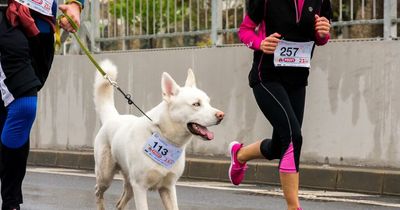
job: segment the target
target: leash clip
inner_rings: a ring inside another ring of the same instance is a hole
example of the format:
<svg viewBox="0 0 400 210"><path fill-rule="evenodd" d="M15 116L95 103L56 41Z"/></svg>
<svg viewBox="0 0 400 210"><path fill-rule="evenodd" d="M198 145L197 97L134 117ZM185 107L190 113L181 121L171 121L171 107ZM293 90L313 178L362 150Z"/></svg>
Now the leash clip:
<svg viewBox="0 0 400 210"><path fill-rule="evenodd" d="M113 81L107 73L106 72L103 76L104 80L105 79L113 86L124 96L127 101L129 105L133 105L147 118L151 121L153 120L143 111L135 104L131 98L131 96L129 93L125 93L118 85L117 82Z"/></svg>
<svg viewBox="0 0 400 210"><path fill-rule="evenodd" d="M119 87L117 83L118 82L113 81L108 74L106 74L102 77L105 79L113 86L117 88Z"/></svg>

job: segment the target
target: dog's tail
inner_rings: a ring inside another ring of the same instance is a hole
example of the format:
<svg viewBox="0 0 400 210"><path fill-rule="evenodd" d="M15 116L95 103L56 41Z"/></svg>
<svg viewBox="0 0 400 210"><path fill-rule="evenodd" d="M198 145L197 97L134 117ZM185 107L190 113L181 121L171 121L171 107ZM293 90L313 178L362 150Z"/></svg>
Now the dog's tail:
<svg viewBox="0 0 400 210"><path fill-rule="evenodd" d="M104 78L101 74L97 72L94 85L94 100L96 111L100 117L101 122L104 123L108 119L112 118L114 116L119 115L119 114L115 107L114 102L114 92L113 87L108 80ZM100 65L106 72L111 79L115 81L117 77L117 68L110 60L105 60L100 63Z"/></svg>

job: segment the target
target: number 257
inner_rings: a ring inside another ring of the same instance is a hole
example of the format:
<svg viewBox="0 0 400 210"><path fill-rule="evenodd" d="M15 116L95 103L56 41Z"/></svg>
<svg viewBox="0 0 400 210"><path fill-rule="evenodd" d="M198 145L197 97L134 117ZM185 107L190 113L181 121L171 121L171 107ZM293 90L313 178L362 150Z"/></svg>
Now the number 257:
<svg viewBox="0 0 400 210"><path fill-rule="evenodd" d="M281 50L280 55L283 56L296 56L297 52L298 52L299 48L291 47L283 47L279 50Z"/></svg>

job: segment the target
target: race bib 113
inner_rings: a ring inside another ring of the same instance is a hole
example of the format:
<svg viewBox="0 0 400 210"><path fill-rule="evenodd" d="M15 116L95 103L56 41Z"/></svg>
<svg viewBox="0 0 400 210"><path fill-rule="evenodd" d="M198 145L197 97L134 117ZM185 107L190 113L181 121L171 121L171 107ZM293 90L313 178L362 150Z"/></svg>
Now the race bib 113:
<svg viewBox="0 0 400 210"><path fill-rule="evenodd" d="M157 163L163 166L168 169L170 169L175 163L179 158L182 153L182 149L177 147L174 145L170 144L157 133L153 133L149 138L146 143L143 149L144 152L152 159Z"/></svg>

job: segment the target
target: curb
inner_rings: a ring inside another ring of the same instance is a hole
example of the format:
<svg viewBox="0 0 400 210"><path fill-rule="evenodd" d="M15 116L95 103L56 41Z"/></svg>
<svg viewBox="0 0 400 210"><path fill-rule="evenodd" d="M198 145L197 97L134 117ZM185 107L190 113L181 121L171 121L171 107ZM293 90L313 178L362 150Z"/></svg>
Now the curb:
<svg viewBox="0 0 400 210"><path fill-rule="evenodd" d="M353 167L328 167L302 164L300 172L300 186L309 188L327 190L335 190L383 195L391 195L400 196L400 171L380 169L376 169ZM28 165L35 166L58 167L89 170L94 170L94 163L93 152L60 151L32 149L28 159ZM215 159L196 157L186 157L186 166L182 178L187 178L229 182L228 173L230 161L227 159ZM255 161L248 164L249 165L244 183L257 184L280 185L279 174L277 168L277 163L268 163L261 161L259 162Z"/></svg>

